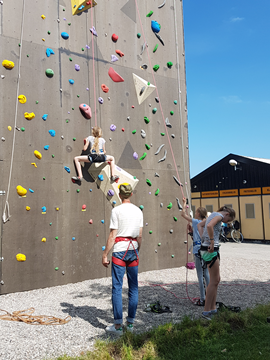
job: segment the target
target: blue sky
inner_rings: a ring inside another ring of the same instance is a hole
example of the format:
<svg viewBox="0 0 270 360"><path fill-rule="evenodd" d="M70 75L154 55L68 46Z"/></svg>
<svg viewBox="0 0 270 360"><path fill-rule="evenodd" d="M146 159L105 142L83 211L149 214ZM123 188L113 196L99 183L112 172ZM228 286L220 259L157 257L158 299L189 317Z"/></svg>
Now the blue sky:
<svg viewBox="0 0 270 360"><path fill-rule="evenodd" d="M270 9L270 0L233 0L222 1L218 0L183 0L184 20L188 116L189 132L190 174L191 178L207 168L230 153L246 156L265 158L270 159L270 52L270 23L269 19Z"/></svg>

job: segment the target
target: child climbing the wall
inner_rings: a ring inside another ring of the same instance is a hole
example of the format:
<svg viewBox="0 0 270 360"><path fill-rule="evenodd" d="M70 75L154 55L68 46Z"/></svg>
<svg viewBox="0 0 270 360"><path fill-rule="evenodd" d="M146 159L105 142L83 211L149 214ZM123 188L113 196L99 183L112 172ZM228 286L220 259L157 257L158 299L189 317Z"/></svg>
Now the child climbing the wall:
<svg viewBox="0 0 270 360"><path fill-rule="evenodd" d="M187 203L186 198L183 198L183 209L180 215L190 223L192 223L193 233L193 249L194 259L198 280L199 281L200 297L194 305L203 306L205 305L205 294L204 279L207 288L209 281L209 273L207 268L203 269L199 252L201 245L201 240L199 232L197 227L198 223L202 223L202 227L206 223L207 211L204 207L199 207L196 209L194 218L189 217L186 213Z"/></svg>
<svg viewBox="0 0 270 360"><path fill-rule="evenodd" d="M92 127L92 136L88 136L88 137L84 139L84 145L83 150L86 151L90 145L90 155L75 156L74 160L78 174L78 176L71 177L73 181L82 181L82 170L80 162L95 163L110 162L111 174L111 181L116 181L120 176L114 175L115 167L115 161L114 157L110 155L106 155L105 146L105 139L101 137L102 135L102 129L99 127Z"/></svg>

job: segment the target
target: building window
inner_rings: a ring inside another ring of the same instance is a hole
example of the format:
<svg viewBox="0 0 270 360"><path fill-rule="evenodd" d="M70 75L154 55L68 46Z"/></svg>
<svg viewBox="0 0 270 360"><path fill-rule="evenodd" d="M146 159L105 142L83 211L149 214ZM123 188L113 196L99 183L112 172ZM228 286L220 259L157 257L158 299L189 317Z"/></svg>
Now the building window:
<svg viewBox="0 0 270 360"><path fill-rule="evenodd" d="M246 218L249 219L254 219L255 217L255 208L254 204L245 204L246 214Z"/></svg>
<svg viewBox="0 0 270 360"><path fill-rule="evenodd" d="M191 209L193 213L193 216L195 216L195 212L196 210L194 204L193 206L192 204ZM269 205L270 205L270 204L269 203Z"/></svg>
<svg viewBox="0 0 270 360"><path fill-rule="evenodd" d="M205 207L207 211L208 212L212 213L213 211L213 205L206 205Z"/></svg>

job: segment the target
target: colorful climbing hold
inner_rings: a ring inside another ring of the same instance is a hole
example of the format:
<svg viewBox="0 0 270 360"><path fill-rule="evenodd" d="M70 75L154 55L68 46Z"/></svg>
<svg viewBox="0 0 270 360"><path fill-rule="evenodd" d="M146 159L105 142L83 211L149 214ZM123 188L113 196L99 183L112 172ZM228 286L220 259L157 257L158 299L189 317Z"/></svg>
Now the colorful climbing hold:
<svg viewBox="0 0 270 360"><path fill-rule="evenodd" d="M46 238L44 236L41 241L44 242L46 242Z"/></svg>
<svg viewBox="0 0 270 360"><path fill-rule="evenodd" d="M35 191L29 188L29 192L31 193L35 193L33 192Z"/></svg>
<svg viewBox="0 0 270 360"><path fill-rule="evenodd" d="M141 160L145 159L145 158L147 155L146 151L140 158L139 160Z"/></svg>
<svg viewBox="0 0 270 360"><path fill-rule="evenodd" d="M46 69L45 73L47 77L52 78L54 75L54 71L51 69Z"/></svg>
<svg viewBox="0 0 270 360"><path fill-rule="evenodd" d="M64 168L69 174L70 172L70 168L66 166L64 166Z"/></svg>
<svg viewBox="0 0 270 360"><path fill-rule="evenodd" d="M135 151L133 154L133 157L136 161L138 159L138 155Z"/></svg>
<svg viewBox="0 0 270 360"><path fill-rule="evenodd" d="M51 136L54 137L55 137L56 133L55 130L52 129L48 131Z"/></svg>
<svg viewBox="0 0 270 360"><path fill-rule="evenodd" d="M119 60L117 56L113 54L111 56L111 62L115 62Z"/></svg>
<svg viewBox="0 0 270 360"><path fill-rule="evenodd" d="M12 129L12 127L10 126L8 126L8 130L11 131Z"/></svg>
<svg viewBox="0 0 270 360"><path fill-rule="evenodd" d="M161 28L160 24L156 21L152 20L151 22L151 26L152 30L154 33L158 33L159 32Z"/></svg>
<svg viewBox="0 0 270 360"><path fill-rule="evenodd" d="M124 82L124 79L111 67L110 66L108 73L111 78L114 82Z"/></svg>
<svg viewBox="0 0 270 360"><path fill-rule="evenodd" d="M145 206L141 205L138 207L142 210L145 208L143 207Z"/></svg>
<svg viewBox="0 0 270 360"><path fill-rule="evenodd" d="M111 123L110 129L111 131L115 131L116 129L116 125L112 124Z"/></svg>
<svg viewBox="0 0 270 360"><path fill-rule="evenodd" d="M132 134L135 134L136 132L136 130L134 130L133 129Z"/></svg>
<svg viewBox="0 0 270 360"><path fill-rule="evenodd" d="M19 184L16 188L18 195L23 196L25 196L27 193L27 189L24 188L20 185Z"/></svg>
<svg viewBox="0 0 270 360"><path fill-rule="evenodd" d="M153 11L151 11L145 16L147 17L151 17L153 13Z"/></svg>
<svg viewBox="0 0 270 360"><path fill-rule="evenodd" d="M153 70L156 72L159 68L160 66L156 64L155 66L154 64Z"/></svg>
<svg viewBox="0 0 270 360"><path fill-rule="evenodd" d="M25 95L19 95L18 98L19 102L23 104L26 103L27 99Z"/></svg>
<svg viewBox="0 0 270 360"><path fill-rule="evenodd" d="M147 144L145 144L146 149L149 150L150 150L151 147Z"/></svg>
<svg viewBox="0 0 270 360"><path fill-rule="evenodd" d="M93 224L93 220L91 218L89 221L89 224Z"/></svg>
<svg viewBox="0 0 270 360"><path fill-rule="evenodd" d="M122 51L118 50L114 51L121 57L125 56L124 55L124 53Z"/></svg>
<svg viewBox="0 0 270 360"><path fill-rule="evenodd" d="M98 100L99 103L102 104L104 103L104 99L101 97L99 97Z"/></svg>
<svg viewBox="0 0 270 360"><path fill-rule="evenodd" d="M150 229L149 234L152 234L154 232L151 230Z"/></svg>
<svg viewBox="0 0 270 360"><path fill-rule="evenodd" d="M152 184L150 180L148 179L146 179L146 183L150 186L152 186Z"/></svg>
<svg viewBox="0 0 270 360"><path fill-rule="evenodd" d="M24 254L18 253L16 256L16 260L20 262L26 261L26 256Z"/></svg>
<svg viewBox="0 0 270 360"><path fill-rule="evenodd" d="M74 80L73 79L69 79L69 82L72 86L74 84Z"/></svg>
<svg viewBox="0 0 270 360"><path fill-rule="evenodd" d="M154 115L157 111L157 108L153 108L152 112Z"/></svg>
<svg viewBox="0 0 270 360"><path fill-rule="evenodd" d="M167 67L170 68L174 65L173 64L172 62L167 62Z"/></svg>
<svg viewBox="0 0 270 360"><path fill-rule="evenodd" d="M153 53L155 53L156 52L158 48L158 44L157 43L154 49L153 48Z"/></svg>
<svg viewBox="0 0 270 360"><path fill-rule="evenodd" d="M177 100L174 100L174 104L176 105L177 104Z"/></svg>
<svg viewBox="0 0 270 360"><path fill-rule="evenodd" d="M55 54L53 50L51 48L47 48L46 51L47 58L48 57L50 57L50 55L54 55Z"/></svg>
<svg viewBox="0 0 270 360"><path fill-rule="evenodd" d="M167 207L168 211L169 210L172 208L172 204L171 201Z"/></svg>
<svg viewBox="0 0 270 360"><path fill-rule="evenodd" d="M102 83L101 88L104 93L108 93L109 89L109 87L104 84L103 85Z"/></svg>
<svg viewBox="0 0 270 360"><path fill-rule="evenodd" d="M164 161L166 158L167 154L167 150L164 151L164 155L158 162L158 163Z"/></svg>
<svg viewBox="0 0 270 360"><path fill-rule="evenodd" d="M110 196L114 196L114 192L111 188L109 191L108 189L107 195Z"/></svg>
<svg viewBox="0 0 270 360"><path fill-rule="evenodd" d="M147 125L150 121L149 118L145 116L144 119L144 120Z"/></svg>
<svg viewBox="0 0 270 360"><path fill-rule="evenodd" d="M47 17L46 16L42 14L41 17L43 20Z"/></svg>
<svg viewBox="0 0 270 360"><path fill-rule="evenodd" d="M159 188L158 188L155 193L155 197L156 196L159 194L160 190Z"/></svg>
<svg viewBox="0 0 270 360"><path fill-rule="evenodd" d="M99 176L98 174L98 179L101 181L105 180L104 179L103 175L101 173Z"/></svg>
<svg viewBox="0 0 270 360"><path fill-rule="evenodd" d="M3 60L2 65L4 67L7 69L11 69L14 68L14 62L7 60Z"/></svg>
<svg viewBox="0 0 270 360"><path fill-rule="evenodd" d="M174 113L174 111L170 111L170 115L173 115Z"/></svg>
<svg viewBox="0 0 270 360"><path fill-rule="evenodd" d="M38 159L41 159L42 158L42 154L38 151L36 150L35 149L34 154Z"/></svg>
<svg viewBox="0 0 270 360"><path fill-rule="evenodd" d="M87 204L83 204L82 207L82 211L85 211L87 206L85 205Z"/></svg>
<svg viewBox="0 0 270 360"><path fill-rule="evenodd" d="M165 136L165 133L161 133L161 136Z"/></svg>
<svg viewBox="0 0 270 360"><path fill-rule="evenodd" d="M58 271L59 269L59 267L55 267L55 271Z"/></svg>
<svg viewBox="0 0 270 360"><path fill-rule="evenodd" d="M173 217L174 221L176 222L178 220L177 217Z"/></svg>
<svg viewBox="0 0 270 360"><path fill-rule="evenodd" d="M126 129L122 128L122 132L126 131L124 130Z"/></svg>
<svg viewBox="0 0 270 360"><path fill-rule="evenodd" d="M24 116L27 120L32 120L35 116L36 115L32 112L30 113L26 112L25 111Z"/></svg>
<svg viewBox="0 0 270 360"><path fill-rule="evenodd" d="M69 34L66 32L62 32L61 35L62 38L66 40L69 38Z"/></svg>
<svg viewBox="0 0 270 360"><path fill-rule="evenodd" d="M141 33L137 33L137 38L140 38L141 37Z"/></svg>
<svg viewBox="0 0 270 360"><path fill-rule="evenodd" d="M146 137L146 133L142 128L141 130L141 137L144 138Z"/></svg>
<svg viewBox="0 0 270 360"><path fill-rule="evenodd" d="M94 26L91 26L93 27L89 29L91 33L95 36L99 36L98 35Z"/></svg>
<svg viewBox="0 0 270 360"><path fill-rule="evenodd" d="M28 206L26 206L26 210L29 211L30 211L31 208Z"/></svg>
<svg viewBox="0 0 270 360"><path fill-rule="evenodd" d="M115 34L112 35L112 40L113 42L117 42L118 38L119 37Z"/></svg>
<svg viewBox="0 0 270 360"><path fill-rule="evenodd" d="M81 104L79 105L79 109L80 109L83 116L88 119L91 119L92 115L91 109L89 105L85 104Z"/></svg>
<svg viewBox="0 0 270 360"><path fill-rule="evenodd" d="M102 250L104 251L106 247L104 246L102 246Z"/></svg>
<svg viewBox="0 0 270 360"><path fill-rule="evenodd" d="M42 212L42 213L46 213L46 207L44 206L41 208Z"/></svg>

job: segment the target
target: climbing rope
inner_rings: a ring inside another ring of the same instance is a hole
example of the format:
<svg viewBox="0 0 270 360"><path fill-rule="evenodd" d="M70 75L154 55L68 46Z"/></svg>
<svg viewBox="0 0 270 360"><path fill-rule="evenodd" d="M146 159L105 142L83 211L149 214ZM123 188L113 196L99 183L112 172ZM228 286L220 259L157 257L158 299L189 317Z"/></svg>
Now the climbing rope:
<svg viewBox="0 0 270 360"><path fill-rule="evenodd" d="M97 122L96 107L96 92L95 75L95 69L94 46L94 36L93 31L91 32L92 36L92 56L93 72L93 76L94 96L95 114L95 126L97 126ZM91 4L91 26L93 29L93 4Z"/></svg>
<svg viewBox="0 0 270 360"><path fill-rule="evenodd" d="M162 106L160 97L159 96L158 89L152 65L148 48L148 46L146 46L147 56L148 54L148 59L151 69L154 84L156 88L156 93L159 100L159 104L163 121L165 130L170 148L174 164L175 169L179 183L181 183L180 178L180 176L177 167L176 162L169 135L167 128ZM140 23L143 39L145 44L147 44L145 35L143 27L139 10L137 0L135 0L136 6L137 11ZM180 186L182 194L183 198L184 197L184 193L182 187L183 186ZM181 117L181 110L180 112L180 119ZM184 153L183 150L182 148L182 153ZM181 127L181 132L182 130L182 125ZM183 163L184 161L186 159L183 159Z"/></svg>
<svg viewBox="0 0 270 360"><path fill-rule="evenodd" d="M15 146L16 130L17 126L18 108L18 98L19 94L20 76L21 65L22 55L22 46L23 32L24 26L25 4L25 0L23 0L22 18L21 31L20 41L19 54L19 64L18 71L16 99L15 110L15 114L13 130L13 139L11 155L11 161L9 176L9 177L6 200L3 213L2 219L5 224L8 220L9 220L10 216L8 199L9 199L10 186L11 182L11 178L13 167L14 154Z"/></svg>
<svg viewBox="0 0 270 360"><path fill-rule="evenodd" d="M10 313L4 310L0 310L0 312L4 312L5 314L4 315L0 315L0 320L17 321L22 322L33 325L62 325L67 323L71 320L71 316L67 316L67 317L63 319L52 316L41 315L37 316L35 316L31 315L34 313L35 309L33 308L29 308L29 309L17 311Z"/></svg>

